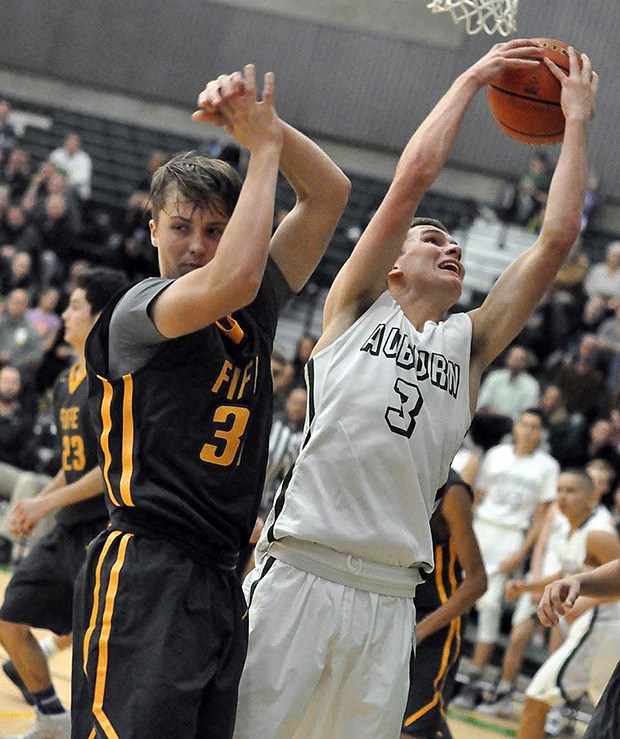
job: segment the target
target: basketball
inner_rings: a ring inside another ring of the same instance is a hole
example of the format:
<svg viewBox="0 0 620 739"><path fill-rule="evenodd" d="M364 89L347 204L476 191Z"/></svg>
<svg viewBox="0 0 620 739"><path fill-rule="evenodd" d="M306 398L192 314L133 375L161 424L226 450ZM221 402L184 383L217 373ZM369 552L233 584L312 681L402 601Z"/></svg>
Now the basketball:
<svg viewBox="0 0 620 739"><path fill-rule="evenodd" d="M532 145L545 145L560 142L563 137L565 121L560 102L561 92L561 84L543 62L537 68L506 70L487 87L488 103L493 117L501 129L514 139ZM569 70L568 45L560 41L546 38L537 40L544 48L547 57L568 74Z"/></svg>

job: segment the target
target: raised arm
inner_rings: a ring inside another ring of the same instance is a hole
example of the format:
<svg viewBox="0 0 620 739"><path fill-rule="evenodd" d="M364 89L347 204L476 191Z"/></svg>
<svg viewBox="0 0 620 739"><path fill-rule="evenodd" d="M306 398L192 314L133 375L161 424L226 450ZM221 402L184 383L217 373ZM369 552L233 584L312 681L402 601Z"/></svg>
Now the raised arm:
<svg viewBox="0 0 620 739"><path fill-rule="evenodd" d="M209 220L209 213L202 217L205 223L196 224L192 207L183 219L172 219L171 229L192 229L190 236L192 243L188 259L199 260L203 264L181 276L158 296L153 308L153 319L159 331L170 338L193 332L252 302L260 287L267 259L272 228L278 165L283 137L280 122L273 106L274 79L271 73L266 74L262 101L257 100L254 66L246 65L243 76L239 73L221 77L209 83L199 98L202 109L194 114L194 119L207 121L223 126L250 154L248 169L237 203L227 224L224 217ZM157 243L158 224L151 221L152 240ZM204 264L209 249L216 249L213 257ZM164 276L179 276L161 271Z"/></svg>
<svg viewBox="0 0 620 739"><path fill-rule="evenodd" d="M270 253L282 271L293 291L298 292L303 287L323 256L346 205L351 186L349 180L327 155L312 141L290 125L282 122L284 138L280 161L280 170L296 193L296 204L278 227L271 240Z"/></svg>
<svg viewBox="0 0 620 739"><path fill-rule="evenodd" d="M486 55L458 77L417 130L407 144L398 162L393 180L384 199L357 244L351 256L341 270L332 286L325 306L324 329L337 335L348 328L371 303L385 290L387 275L398 256L421 198L436 178L445 163L466 111L476 93L506 68L520 68L534 66L541 63L530 58L542 55L542 51L532 40L514 40L496 44ZM529 60L519 58L529 56Z"/></svg>
<svg viewBox="0 0 620 739"><path fill-rule="evenodd" d="M570 72L568 76L548 59L543 60L562 85L561 102L566 121L564 137L559 158L552 180L540 236L532 247L517 258L498 279L481 307L470 313L473 326L472 372L479 377L484 368L504 349L523 327L529 315L551 284L579 233L587 174L587 138L589 122L592 116L598 78L587 55L581 55L582 68L575 50L569 47Z"/></svg>

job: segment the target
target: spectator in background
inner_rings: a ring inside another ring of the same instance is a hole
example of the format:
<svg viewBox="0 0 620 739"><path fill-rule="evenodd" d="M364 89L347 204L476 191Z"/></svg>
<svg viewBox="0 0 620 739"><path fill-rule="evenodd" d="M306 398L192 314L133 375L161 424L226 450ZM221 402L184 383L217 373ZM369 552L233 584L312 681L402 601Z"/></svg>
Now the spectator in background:
<svg viewBox="0 0 620 739"><path fill-rule="evenodd" d="M144 176L139 181L136 186L136 191L149 194L152 177L159 167L166 163L170 157L164 152L160 150L153 150L148 160Z"/></svg>
<svg viewBox="0 0 620 739"><path fill-rule="evenodd" d="M614 470L620 470L620 454L614 445L612 436L613 430L611 421L606 416L595 420L590 427L589 432L589 440L586 449L586 462L596 459L601 459L606 461L611 465Z"/></svg>
<svg viewBox="0 0 620 739"><path fill-rule="evenodd" d="M157 252L152 247L148 225L149 219L149 193L137 190L129 196L123 219L122 232L116 236L119 262L132 280L141 279L145 277L157 275Z"/></svg>
<svg viewBox="0 0 620 739"><path fill-rule="evenodd" d="M29 161L29 155L23 148L16 148L11 151L4 165L0 166L0 183L6 184L9 188L11 202L18 202L23 196L27 190L30 182Z"/></svg>
<svg viewBox="0 0 620 739"><path fill-rule="evenodd" d="M6 365L0 369L0 462L24 469L30 469L36 461L36 455L32 446L33 428L34 423L32 415L24 408L21 399L23 389L20 371L14 366Z"/></svg>
<svg viewBox="0 0 620 739"><path fill-rule="evenodd" d="M607 460L599 458L594 458L585 465L585 470L592 480L597 499L603 506L605 510L609 512L613 507L613 499L612 492L619 480L620 469L615 469Z"/></svg>
<svg viewBox="0 0 620 739"><path fill-rule="evenodd" d="M60 291L57 287L51 286L42 290L39 294L36 306L30 309L26 312L26 316L35 326L39 332L43 342L45 352L49 351L54 344L62 324L62 321L58 310L60 299Z"/></svg>
<svg viewBox="0 0 620 739"><path fill-rule="evenodd" d="M275 494L279 486L297 458L301 445L306 412L307 392L305 388L297 387L290 390L285 405L284 413L279 418L275 418L270 432L269 443L269 453L265 481L264 491L260 507L260 513L266 515L271 508Z"/></svg>
<svg viewBox="0 0 620 739"><path fill-rule="evenodd" d="M69 186L75 190L83 201L89 200L91 193L92 164L90 156L81 149L81 140L79 135L75 133L69 133L66 137L63 146L54 150L50 155L49 160L56 165L60 172L66 175Z"/></svg>
<svg viewBox="0 0 620 739"><path fill-rule="evenodd" d="M594 170L590 168L589 172L587 182L582 215L581 232L585 231L588 226L590 220L600 201L600 198L598 194L599 180L598 176Z"/></svg>
<svg viewBox="0 0 620 739"><path fill-rule="evenodd" d="M571 414L577 412L583 414L587 420L592 420L606 404L607 398L604 375L597 367L600 352L597 337L591 334L585 334L581 339L578 346L576 358L566 353L562 358L558 367L551 371L551 381L559 387L563 394L567 409Z"/></svg>
<svg viewBox="0 0 620 739"><path fill-rule="evenodd" d="M539 407L546 418L547 438L550 454L559 462L561 468L573 465L576 458L583 458L587 439L587 424L582 414L568 412L564 396L560 388L556 385L551 384L546 387L541 397Z"/></svg>
<svg viewBox="0 0 620 739"><path fill-rule="evenodd" d="M608 390L612 395L617 388L620 381L620 299L615 299L609 302L614 304L614 315L604 320L600 325L597 331L597 335L599 346L605 356L606 362L606 382Z"/></svg>
<svg viewBox="0 0 620 739"><path fill-rule="evenodd" d="M521 177L517 186L515 214L515 219L518 224L527 225L540 211L545 206L551 181L552 171L548 158L544 153L536 153L530 161L527 170Z"/></svg>
<svg viewBox="0 0 620 739"><path fill-rule="evenodd" d="M294 374L292 365L286 358L283 352L279 348L274 347L271 354L271 370L273 389L273 410L275 417L284 412L286 400L290 389L293 383Z"/></svg>
<svg viewBox="0 0 620 739"><path fill-rule="evenodd" d="M25 315L29 305L28 295L25 290L18 288L11 291L7 298L4 311L0 319L0 365L12 364L19 369L25 386L29 386L43 355L43 343L36 327Z"/></svg>
<svg viewBox="0 0 620 739"><path fill-rule="evenodd" d="M505 359L505 368L490 371L481 384L478 402L478 409L502 416L507 416L514 420L518 419L527 408L534 407L538 404L540 391L538 381L527 371L530 365L530 358L527 351L521 346L514 345L510 348Z"/></svg>
<svg viewBox="0 0 620 739"><path fill-rule="evenodd" d="M9 244L14 250L27 251L34 255L39 251L41 243L41 239L36 228L29 219L28 215L22 206L15 204L10 204L4 217L0 223L0 247L4 248Z"/></svg>
<svg viewBox="0 0 620 739"><path fill-rule="evenodd" d="M13 125L8 121L11 108L10 103L3 97L0 101L0 167L6 162L10 153L18 144L17 136Z"/></svg>
<svg viewBox="0 0 620 739"><path fill-rule="evenodd" d="M593 264L588 272L586 276L584 285L586 293L590 296L597 295L607 299L620 299L620 241L613 241L607 246L605 262Z"/></svg>
<svg viewBox="0 0 620 739"><path fill-rule="evenodd" d="M2 260L0 266L2 270L2 284L0 292L4 297L14 289L21 288L27 292L30 301L38 290L38 284L37 277L34 270L32 257L27 251L16 251L9 260Z"/></svg>
<svg viewBox="0 0 620 739"><path fill-rule="evenodd" d="M56 256L58 270L62 270L69 259L73 257L79 249L79 242L78 233L69 211L67 198L60 194L53 194L46 197L44 209L36 215L35 225L40 237L42 250L48 252Z"/></svg>
<svg viewBox="0 0 620 739"><path fill-rule="evenodd" d="M293 384L300 386L305 386L305 382L304 369L317 342L317 337L308 333L301 337L297 345L293 365L294 375Z"/></svg>

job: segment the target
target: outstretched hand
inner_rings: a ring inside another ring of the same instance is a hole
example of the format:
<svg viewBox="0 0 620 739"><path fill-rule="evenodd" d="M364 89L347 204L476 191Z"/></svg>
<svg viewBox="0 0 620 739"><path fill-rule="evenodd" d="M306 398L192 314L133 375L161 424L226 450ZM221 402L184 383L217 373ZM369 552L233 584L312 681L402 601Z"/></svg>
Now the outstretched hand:
<svg viewBox="0 0 620 739"><path fill-rule="evenodd" d="M591 61L587 54L578 55L574 48L569 46L568 50L569 60L569 71L568 75L553 62L545 57L544 62L552 73L559 81L562 87L561 98L562 111L567 119L572 116L581 116L587 121L594 116L594 102L599 82L599 76L593 70Z"/></svg>
<svg viewBox="0 0 620 739"><path fill-rule="evenodd" d="M544 56L544 50L535 39L514 39L510 41L495 44L484 56L471 66L468 72L473 75L480 88L489 83L503 72L510 69L534 69L539 66Z"/></svg>
<svg viewBox="0 0 620 739"><path fill-rule="evenodd" d="M251 150L267 143L281 144L283 134L281 125L273 104L273 99L275 88L275 78L272 72L265 73L262 99L258 101L254 65L250 64L245 66L243 73L235 72L229 75L221 75L215 80L210 81L198 97L199 109L191 116L194 121L204 121L223 128L241 145Z"/></svg>

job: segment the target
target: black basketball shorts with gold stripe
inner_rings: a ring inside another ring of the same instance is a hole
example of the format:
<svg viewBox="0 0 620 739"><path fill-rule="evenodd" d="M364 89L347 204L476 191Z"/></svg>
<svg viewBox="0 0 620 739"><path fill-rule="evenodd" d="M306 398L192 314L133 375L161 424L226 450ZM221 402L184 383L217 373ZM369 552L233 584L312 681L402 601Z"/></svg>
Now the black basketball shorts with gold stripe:
<svg viewBox="0 0 620 739"><path fill-rule="evenodd" d="M77 580L74 607L74 646L72 692L73 739L96 737L191 739L223 739L232 736L236 709L237 689L247 647L246 605L235 571L196 562L169 542L156 537L109 528L91 543L86 564Z"/></svg>

